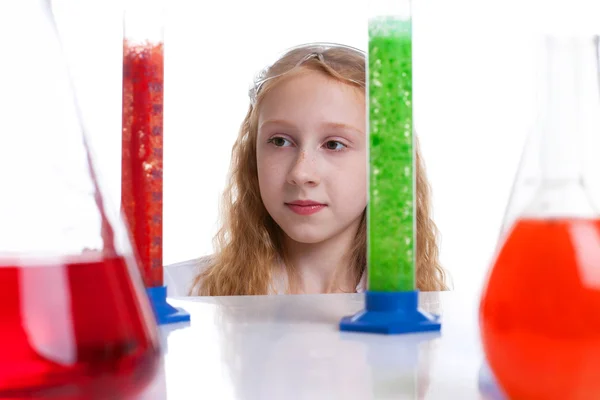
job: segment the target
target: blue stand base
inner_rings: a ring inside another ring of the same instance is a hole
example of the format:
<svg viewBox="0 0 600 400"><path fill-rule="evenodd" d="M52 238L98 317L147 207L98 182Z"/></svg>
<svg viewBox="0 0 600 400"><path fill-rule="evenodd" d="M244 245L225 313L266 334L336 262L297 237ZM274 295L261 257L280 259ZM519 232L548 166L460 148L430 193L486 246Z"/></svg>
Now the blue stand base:
<svg viewBox="0 0 600 400"><path fill-rule="evenodd" d="M418 305L418 291L402 292L379 292L367 291L365 299L366 309L352 316L344 317L340 323L340 330L357 332L387 334L402 334L437 331L441 331L441 325L439 317L419 310Z"/></svg>
<svg viewBox="0 0 600 400"><path fill-rule="evenodd" d="M146 289L148 295L156 317L157 321L159 325L167 324L190 321L190 316L184 309L176 308L167 303L166 298L166 286L159 286Z"/></svg>

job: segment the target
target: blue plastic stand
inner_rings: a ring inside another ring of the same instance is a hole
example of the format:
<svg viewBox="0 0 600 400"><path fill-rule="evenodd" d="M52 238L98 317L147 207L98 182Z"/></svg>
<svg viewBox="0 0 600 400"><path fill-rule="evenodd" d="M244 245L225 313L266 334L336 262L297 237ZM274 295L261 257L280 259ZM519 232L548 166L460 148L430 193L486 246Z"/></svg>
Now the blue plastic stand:
<svg viewBox="0 0 600 400"><path fill-rule="evenodd" d="M418 291L400 292L381 292L367 291L365 295L366 309L352 316L342 318L340 325L341 331L387 334L402 334L437 331L441 331L441 324L438 316L421 311L418 307Z"/></svg>
<svg viewBox="0 0 600 400"><path fill-rule="evenodd" d="M159 286L146 289L156 317L157 321L159 325L190 321L190 315L184 310L180 308L176 308L167 303L166 298L166 286Z"/></svg>

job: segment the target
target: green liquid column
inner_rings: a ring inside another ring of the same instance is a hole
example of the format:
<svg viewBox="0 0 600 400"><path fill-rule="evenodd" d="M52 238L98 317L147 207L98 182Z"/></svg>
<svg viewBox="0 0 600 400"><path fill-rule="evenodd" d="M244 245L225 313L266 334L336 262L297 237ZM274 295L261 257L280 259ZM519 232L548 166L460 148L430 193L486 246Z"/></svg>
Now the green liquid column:
<svg viewBox="0 0 600 400"><path fill-rule="evenodd" d="M369 122L370 141L369 168L368 243L368 291L397 292L415 290L415 190L412 112L412 54L411 21L388 16L369 19L368 80Z"/></svg>

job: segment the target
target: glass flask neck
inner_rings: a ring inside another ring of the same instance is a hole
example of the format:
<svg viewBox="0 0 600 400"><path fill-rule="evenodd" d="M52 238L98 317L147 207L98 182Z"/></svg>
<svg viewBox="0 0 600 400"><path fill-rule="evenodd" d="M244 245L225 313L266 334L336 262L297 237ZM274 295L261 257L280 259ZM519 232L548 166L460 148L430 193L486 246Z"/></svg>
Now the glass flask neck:
<svg viewBox="0 0 600 400"><path fill-rule="evenodd" d="M0 77L0 109L9 111L0 113L0 125L10 138L0 144L0 171L0 182L2 189L0 200L0 260L13 260L11 264L55 264L60 260L81 256L87 259L131 254L127 233L122 224L102 181L101 171L95 169L92 141L88 141L64 49L54 16L56 10L49 0L33 0L22 2L12 2L10 15L0 5L0 43L6 56L3 61Z"/></svg>
<svg viewBox="0 0 600 400"><path fill-rule="evenodd" d="M540 156L541 177L540 186L534 200L526 210L527 216L542 217L593 217L598 215L589 196L584 177L584 147L589 134L596 134L600 126L598 119L600 112L600 99L598 75L598 37L588 37L549 37L545 39L543 64L547 70L543 72L542 88L543 103L538 127L541 131Z"/></svg>

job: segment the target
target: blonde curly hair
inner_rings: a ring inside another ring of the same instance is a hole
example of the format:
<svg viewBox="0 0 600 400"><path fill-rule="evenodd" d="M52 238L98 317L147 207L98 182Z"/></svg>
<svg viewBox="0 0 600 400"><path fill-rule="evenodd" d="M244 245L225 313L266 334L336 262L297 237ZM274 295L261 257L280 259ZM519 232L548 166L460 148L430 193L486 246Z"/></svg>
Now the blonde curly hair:
<svg viewBox="0 0 600 400"><path fill-rule="evenodd" d="M279 260L283 260L291 278L295 274L286 263L287 258L283 242L283 232L268 213L262 201L258 181L256 150L259 111L262 100L281 80L305 69L320 71L331 78L355 87L365 88L366 71L364 55L350 48L335 46L322 51L318 57L310 57L314 50L309 47L300 47L290 51L262 73L261 82L250 94L252 101L233 147L228 184L224 191L221 206L222 225L214 239L215 253L208 268L200 272L194 281L191 294L215 296L236 295L262 295L270 293L273 288L273 269ZM437 228L431 217L430 190L418 141L415 137L417 183L417 225L416 285L420 291L433 291L446 290L446 275L438 260ZM365 210L350 253L350 270L358 285L366 266L367 227Z"/></svg>

